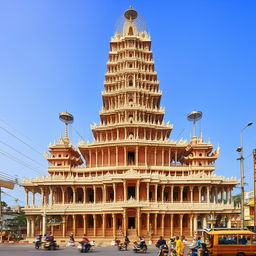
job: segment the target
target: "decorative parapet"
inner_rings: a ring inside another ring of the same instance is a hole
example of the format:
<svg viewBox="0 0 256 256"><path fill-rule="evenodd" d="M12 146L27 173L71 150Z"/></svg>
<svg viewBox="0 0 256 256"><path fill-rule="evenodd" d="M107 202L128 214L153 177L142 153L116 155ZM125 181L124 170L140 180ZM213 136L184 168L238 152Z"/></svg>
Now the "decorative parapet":
<svg viewBox="0 0 256 256"><path fill-rule="evenodd" d="M113 174L108 172L105 174L97 176L79 177L75 177L71 175L66 176L58 175L41 176L35 178L29 179L23 179L22 185L25 186L50 185L56 184L60 184L71 185L69 184L77 185L81 185L103 183L109 183L122 180L129 179L138 179L142 181L160 182L163 184L184 184L184 183L188 185L197 183L204 184L211 184L216 185L220 184L235 185L239 183L239 182L235 177L227 178L213 174L206 174L205 172L201 172L196 174L191 174L187 176L171 176L170 174L166 175L158 172L159 171L153 171L150 173L142 173L132 168L122 173L117 173Z"/></svg>
<svg viewBox="0 0 256 256"><path fill-rule="evenodd" d="M171 211L194 211L192 212L201 211L227 211L240 212L240 208L234 208L233 204L215 203L195 203L185 202L181 203L173 202L174 203L168 202L159 202L137 201L134 199L130 199L126 201L117 201L116 203L112 202L100 203L90 203L82 204L84 203L68 204L59 204L40 206L32 206L24 208L25 211L36 212L40 211L44 212L47 211L48 213L55 212L74 212L78 211L87 212L91 212L112 211L123 211L124 208L131 207L140 207L142 212L143 210L148 211L164 211L162 212Z"/></svg>

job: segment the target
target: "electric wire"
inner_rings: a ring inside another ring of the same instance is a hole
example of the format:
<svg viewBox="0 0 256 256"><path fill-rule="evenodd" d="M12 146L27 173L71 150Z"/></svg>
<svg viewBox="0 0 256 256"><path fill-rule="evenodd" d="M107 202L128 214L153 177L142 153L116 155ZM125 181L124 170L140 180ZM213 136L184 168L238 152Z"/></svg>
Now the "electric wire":
<svg viewBox="0 0 256 256"><path fill-rule="evenodd" d="M25 157L31 161L32 161L38 165L44 168L45 168L47 167L37 161L31 158L18 150L6 143L0 140L0 143L10 148L16 152L20 154Z"/></svg>
<svg viewBox="0 0 256 256"><path fill-rule="evenodd" d="M4 120L0 118L0 121L10 128L18 133L27 139L34 144L41 148L41 146L33 141L32 139L17 129L15 128Z"/></svg>
<svg viewBox="0 0 256 256"><path fill-rule="evenodd" d="M2 193L10 197L23 203L24 205L24 201L19 199L20 198L15 197L4 191L2 191Z"/></svg>
<svg viewBox="0 0 256 256"><path fill-rule="evenodd" d="M2 150L0 150L0 154L1 154L18 163L32 170L37 173L42 175L42 172L37 170L33 167L28 164L22 160L21 160L18 158Z"/></svg>
<svg viewBox="0 0 256 256"><path fill-rule="evenodd" d="M27 143L23 140L21 139L17 136L3 127L1 125L0 128L4 131L18 140L28 147L32 150L38 154L43 157L43 154L36 149L32 146Z"/></svg>

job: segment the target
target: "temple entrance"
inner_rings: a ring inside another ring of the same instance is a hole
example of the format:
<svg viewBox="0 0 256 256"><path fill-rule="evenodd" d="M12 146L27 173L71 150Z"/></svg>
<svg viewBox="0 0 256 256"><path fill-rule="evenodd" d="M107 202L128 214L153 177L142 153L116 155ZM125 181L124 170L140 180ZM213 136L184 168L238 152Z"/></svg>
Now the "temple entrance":
<svg viewBox="0 0 256 256"><path fill-rule="evenodd" d="M132 198L130 197L135 198L135 186L128 186L128 199Z"/></svg>
<svg viewBox="0 0 256 256"><path fill-rule="evenodd" d="M134 229L135 227L135 217L128 217L128 229Z"/></svg>

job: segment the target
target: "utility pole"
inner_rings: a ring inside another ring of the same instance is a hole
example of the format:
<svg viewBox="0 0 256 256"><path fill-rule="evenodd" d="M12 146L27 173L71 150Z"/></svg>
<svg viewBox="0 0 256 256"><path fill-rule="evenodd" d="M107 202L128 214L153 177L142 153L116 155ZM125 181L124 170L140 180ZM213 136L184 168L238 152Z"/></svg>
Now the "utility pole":
<svg viewBox="0 0 256 256"><path fill-rule="evenodd" d="M0 187L0 243L2 243L2 222L3 224L2 215L2 205L1 192L2 194L1 185Z"/></svg>
<svg viewBox="0 0 256 256"><path fill-rule="evenodd" d="M241 182L241 213L240 217L241 229L244 229L244 164L243 147L243 132L245 129L253 124L253 122L250 122L241 130L240 135L240 146L241 147L237 148L237 152L239 152L241 157L236 160L240 160L240 164Z"/></svg>
<svg viewBox="0 0 256 256"><path fill-rule="evenodd" d="M254 232L256 232L256 149L253 150L254 164Z"/></svg>

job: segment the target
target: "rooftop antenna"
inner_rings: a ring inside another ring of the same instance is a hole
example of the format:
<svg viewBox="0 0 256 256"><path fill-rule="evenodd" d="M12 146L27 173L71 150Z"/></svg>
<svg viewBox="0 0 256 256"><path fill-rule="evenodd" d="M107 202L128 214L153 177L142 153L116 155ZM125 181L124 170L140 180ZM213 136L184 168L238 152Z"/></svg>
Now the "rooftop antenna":
<svg viewBox="0 0 256 256"><path fill-rule="evenodd" d="M73 115L67 112L63 112L59 113L59 119L63 122L65 123L65 138L68 138L68 125L73 123L74 119Z"/></svg>
<svg viewBox="0 0 256 256"><path fill-rule="evenodd" d="M189 121L193 121L193 137L196 137L196 121L200 120L202 117L202 112L200 111L196 111L197 110L190 112L187 116L187 118Z"/></svg>

